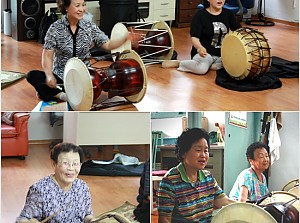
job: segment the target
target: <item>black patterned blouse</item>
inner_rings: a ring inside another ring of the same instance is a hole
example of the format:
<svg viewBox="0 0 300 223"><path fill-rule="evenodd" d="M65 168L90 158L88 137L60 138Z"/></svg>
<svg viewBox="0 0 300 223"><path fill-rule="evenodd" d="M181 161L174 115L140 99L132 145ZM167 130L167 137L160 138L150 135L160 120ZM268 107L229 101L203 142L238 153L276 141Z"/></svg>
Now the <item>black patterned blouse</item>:
<svg viewBox="0 0 300 223"><path fill-rule="evenodd" d="M23 209L20 215L17 219L17 223L22 219L28 219L35 218L40 221L57 212L59 213L46 223L84 223L84 217L88 215L94 215L91 206L91 198L89 189L86 183L80 179L77 178L72 184L71 188L68 192L64 191L61 187L56 184L52 176L47 176L31 186L28 192L26 197L26 201Z"/></svg>
<svg viewBox="0 0 300 223"><path fill-rule="evenodd" d="M103 33L96 24L90 21L83 19L79 21L76 32L73 34L71 31L69 23L65 15L62 18L53 23L48 30L45 39L44 49L54 49L53 73L59 76L63 80L64 67L69 59L73 57L77 57L80 59L84 59L90 56L90 49L95 46L101 46L109 40L108 36Z"/></svg>

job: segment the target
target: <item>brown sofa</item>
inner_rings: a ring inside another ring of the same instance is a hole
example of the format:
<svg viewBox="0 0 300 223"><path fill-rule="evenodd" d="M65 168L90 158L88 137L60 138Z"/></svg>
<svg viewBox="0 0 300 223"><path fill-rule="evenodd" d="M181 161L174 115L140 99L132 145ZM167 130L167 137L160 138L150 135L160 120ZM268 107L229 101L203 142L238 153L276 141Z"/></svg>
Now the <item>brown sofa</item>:
<svg viewBox="0 0 300 223"><path fill-rule="evenodd" d="M3 111L1 119L1 157L10 156L16 156L21 159L25 159L28 154L28 122L30 115L29 113L15 112L12 113L4 112Z"/></svg>

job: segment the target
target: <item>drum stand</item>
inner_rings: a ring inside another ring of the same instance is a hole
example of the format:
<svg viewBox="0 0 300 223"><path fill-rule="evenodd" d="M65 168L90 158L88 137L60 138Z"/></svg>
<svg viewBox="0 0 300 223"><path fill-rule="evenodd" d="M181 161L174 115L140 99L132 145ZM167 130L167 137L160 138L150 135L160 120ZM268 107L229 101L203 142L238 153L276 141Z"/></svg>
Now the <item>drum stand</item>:
<svg viewBox="0 0 300 223"><path fill-rule="evenodd" d="M244 22L248 25L257 26L273 26L276 24L272 21L267 21L267 20L262 12L262 1L264 0L259 0L258 5L257 11L257 15L255 15L259 18L255 20L249 19L248 19ZM265 10L265 0L264 2L264 12Z"/></svg>

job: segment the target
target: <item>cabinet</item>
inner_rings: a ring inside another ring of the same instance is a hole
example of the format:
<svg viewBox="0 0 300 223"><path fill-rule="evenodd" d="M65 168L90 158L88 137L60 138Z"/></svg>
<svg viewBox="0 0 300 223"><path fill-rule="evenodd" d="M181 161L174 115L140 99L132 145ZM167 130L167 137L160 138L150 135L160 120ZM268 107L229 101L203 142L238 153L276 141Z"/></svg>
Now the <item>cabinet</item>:
<svg viewBox="0 0 300 223"><path fill-rule="evenodd" d="M153 15L154 21L170 21L175 20L175 0L156 0L154 1L153 2Z"/></svg>
<svg viewBox="0 0 300 223"><path fill-rule="evenodd" d="M218 185L222 188L223 188L224 158L224 150L223 146L215 145L211 145L210 148L209 160L205 168L205 169L210 171L218 183ZM177 165L178 161L175 154L175 145L162 145L157 147L160 149L160 160L162 169L166 170L171 168Z"/></svg>
<svg viewBox="0 0 300 223"><path fill-rule="evenodd" d="M205 168L206 169L210 171L218 183L218 184L222 189L223 187L223 171L224 151L222 146L219 146L211 145L210 155L208 163Z"/></svg>
<svg viewBox="0 0 300 223"><path fill-rule="evenodd" d="M197 7L202 1L203 0L176 0L176 11L175 26L178 27L189 27L193 17L197 10L198 10Z"/></svg>

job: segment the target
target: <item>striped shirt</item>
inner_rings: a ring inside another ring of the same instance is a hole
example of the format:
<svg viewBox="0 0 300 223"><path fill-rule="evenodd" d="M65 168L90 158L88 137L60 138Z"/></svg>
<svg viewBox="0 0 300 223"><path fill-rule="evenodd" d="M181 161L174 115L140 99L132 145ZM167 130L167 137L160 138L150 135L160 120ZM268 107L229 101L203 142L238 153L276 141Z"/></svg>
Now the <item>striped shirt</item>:
<svg viewBox="0 0 300 223"><path fill-rule="evenodd" d="M240 190L242 186L246 186L248 189L248 200L252 201L256 201L257 200L261 197L267 194L268 194L268 190L265 177L262 173L262 176L263 182L260 181L255 173L251 167L242 171L238 176L235 182L229 195L229 197L235 200L239 200Z"/></svg>
<svg viewBox="0 0 300 223"><path fill-rule="evenodd" d="M84 20L86 19L79 20L76 32L73 34L71 31L70 25L65 15L62 18L53 23L48 30L45 39L44 49L54 49L53 73L59 76L63 80L64 67L69 59L73 57L77 57L82 60L90 56L90 49L95 46L101 46L109 40L107 36L101 31L97 25L90 21Z"/></svg>
<svg viewBox="0 0 300 223"><path fill-rule="evenodd" d="M181 163L176 167L170 169L160 183L158 191L158 209L159 215L172 217L172 222L190 222L205 223L211 221L214 203L214 199L223 197L225 195L222 189L218 185L216 181L209 171L205 170L199 170L199 180L194 184L189 181L183 164Z"/></svg>

